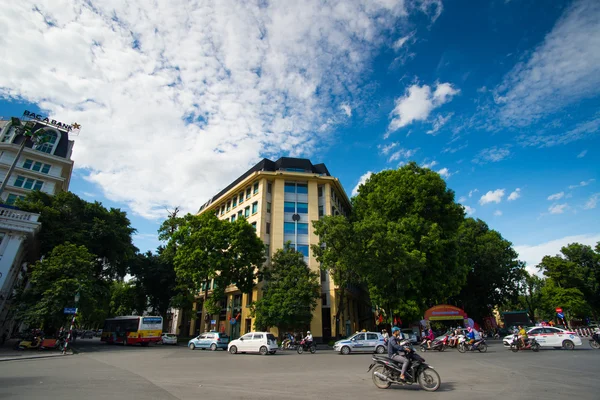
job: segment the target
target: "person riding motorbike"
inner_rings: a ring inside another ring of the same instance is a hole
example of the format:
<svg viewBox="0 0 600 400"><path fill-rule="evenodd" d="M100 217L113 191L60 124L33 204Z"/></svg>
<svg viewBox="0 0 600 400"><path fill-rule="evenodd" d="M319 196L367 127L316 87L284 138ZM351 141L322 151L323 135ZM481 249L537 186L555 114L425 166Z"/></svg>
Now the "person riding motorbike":
<svg viewBox="0 0 600 400"><path fill-rule="evenodd" d="M468 340L467 344L470 346L472 346L475 342L475 333L472 327L468 327L467 329L468 333L467 333L466 337Z"/></svg>
<svg viewBox="0 0 600 400"><path fill-rule="evenodd" d="M400 362L402 365L400 380L405 381L405 374L408 368L409 364L409 360L408 355L413 350L409 347L405 346L401 344L402 338L400 335L401 333L400 328L396 327L392 327L392 335L388 341L388 357L396 361Z"/></svg>
<svg viewBox="0 0 600 400"><path fill-rule="evenodd" d="M600 327L597 327L596 330L592 336L592 339L599 343L600 345Z"/></svg>
<svg viewBox="0 0 600 400"><path fill-rule="evenodd" d="M523 347L527 346L526 345L526 342L528 338L528 336L526 330L521 326L519 326L518 329L519 329L518 334L519 334L519 338Z"/></svg>
<svg viewBox="0 0 600 400"><path fill-rule="evenodd" d="M310 331L307 331L307 336L304 338L305 342L307 348L310 348L312 346L313 340L313 336Z"/></svg>
<svg viewBox="0 0 600 400"><path fill-rule="evenodd" d="M428 349L431 349L431 344L435 338L435 336L432 329L429 329L428 333L426 337Z"/></svg>

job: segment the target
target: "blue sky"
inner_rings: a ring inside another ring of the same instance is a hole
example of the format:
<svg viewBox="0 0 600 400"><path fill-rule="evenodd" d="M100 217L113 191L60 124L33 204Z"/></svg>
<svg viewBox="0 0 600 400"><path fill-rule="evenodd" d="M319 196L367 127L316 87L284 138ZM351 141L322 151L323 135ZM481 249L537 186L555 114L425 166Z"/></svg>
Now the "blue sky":
<svg viewBox="0 0 600 400"><path fill-rule="evenodd" d="M156 231L166 210L178 206L190 212L263 157L298 156L325 163L351 195L369 173L397 167L411 160L440 172L470 215L484 220L511 241L530 266L570 241L599 242L600 161L600 5L594 1L497 1L481 2L424 0L408 1L307 1L300 5L287 2L214 2L158 1L153 11L142 1L126 6L98 0L92 9L87 2L57 0L56 8L33 7L32 1L0 5L0 23L9 28L0 43L0 115L7 117L33 109L83 126L74 148L75 171L70 189L84 198L126 210L138 232L134 242L143 251L157 247Z"/></svg>

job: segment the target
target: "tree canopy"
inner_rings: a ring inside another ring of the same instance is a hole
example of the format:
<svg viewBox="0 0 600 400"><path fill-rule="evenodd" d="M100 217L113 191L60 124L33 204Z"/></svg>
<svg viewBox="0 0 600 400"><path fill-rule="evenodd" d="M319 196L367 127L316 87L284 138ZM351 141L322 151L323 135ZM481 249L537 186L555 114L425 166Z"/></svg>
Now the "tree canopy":
<svg viewBox="0 0 600 400"><path fill-rule="evenodd" d="M273 256L271 264L263 270L262 275L264 282L262 289L262 297L253 303L251 307L251 313L255 320L255 330L265 330L271 327L278 327L280 333L289 330L303 329L310 325L313 313L320 295L320 289L319 274L310 270L303 258L302 254L294 249L288 241L282 249L278 249Z"/></svg>

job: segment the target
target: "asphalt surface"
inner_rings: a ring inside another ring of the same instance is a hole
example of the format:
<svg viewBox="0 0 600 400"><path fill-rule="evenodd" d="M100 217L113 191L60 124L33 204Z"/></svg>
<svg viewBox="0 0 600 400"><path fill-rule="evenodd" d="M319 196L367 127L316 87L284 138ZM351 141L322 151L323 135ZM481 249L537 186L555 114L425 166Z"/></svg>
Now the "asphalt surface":
<svg viewBox="0 0 600 400"><path fill-rule="evenodd" d="M266 356L247 354L231 355L224 351L190 350L183 346L128 347L105 345L95 340L78 340L76 355L32 360L0 362L0 399L146 399L196 399L201 398L224 399L396 399L400 396L408 396L412 399L564 399L600 399L600 380L598 374L600 363L600 352L584 346L573 351L559 350L543 350L538 353L528 352L513 353L503 348L500 342L491 342L487 353L459 353L454 350L422 354L441 376L442 386L436 393L422 391L418 386L393 386L387 390L376 389L367 370L372 356L363 354L340 355L324 350L312 355L287 352Z"/></svg>

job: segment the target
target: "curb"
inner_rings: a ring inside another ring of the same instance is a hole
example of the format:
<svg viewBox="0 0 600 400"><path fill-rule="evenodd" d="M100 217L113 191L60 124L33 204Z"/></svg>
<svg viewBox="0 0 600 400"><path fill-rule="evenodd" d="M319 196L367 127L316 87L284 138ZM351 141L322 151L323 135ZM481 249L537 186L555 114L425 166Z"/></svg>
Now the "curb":
<svg viewBox="0 0 600 400"><path fill-rule="evenodd" d="M59 357L63 356L63 354L59 353L57 354L52 354L36 355L22 356L18 356L0 357L0 362L8 361L29 360L48 358ZM72 353L67 353L66 356L74 354Z"/></svg>

